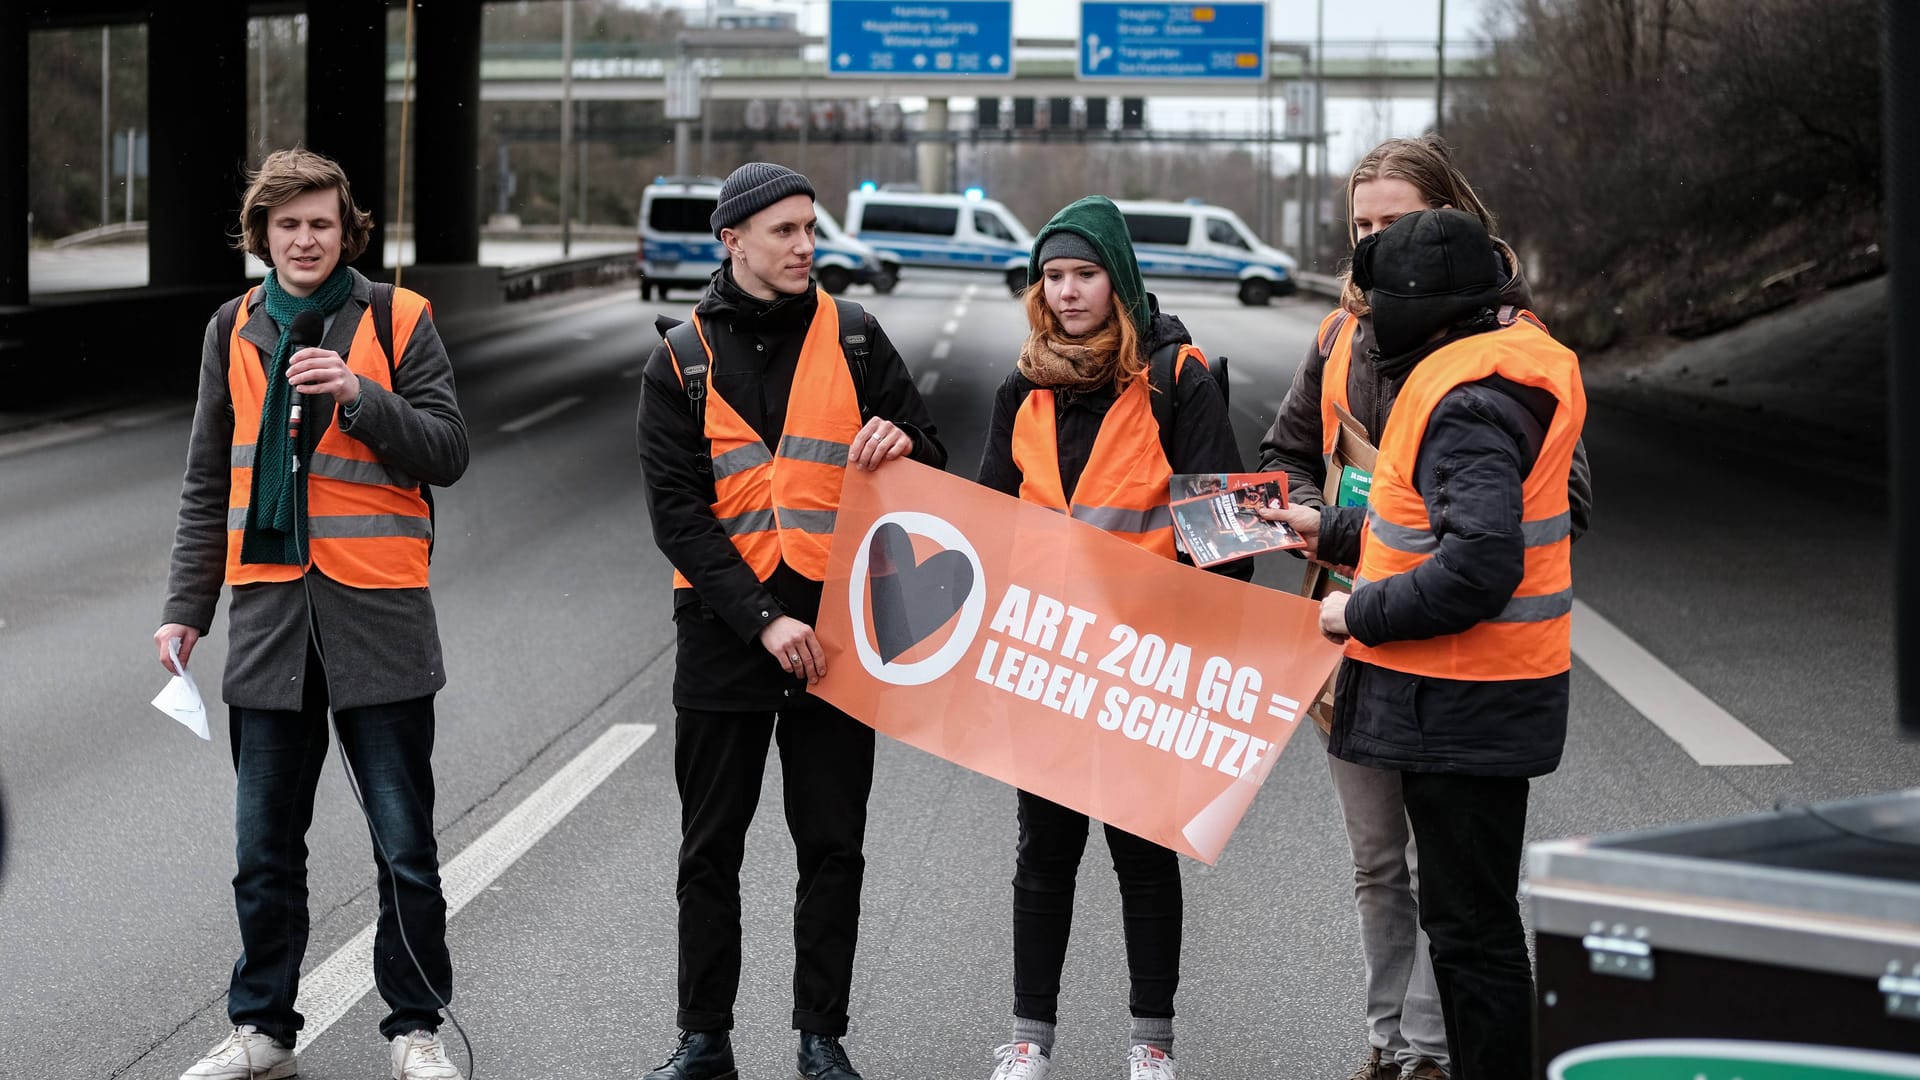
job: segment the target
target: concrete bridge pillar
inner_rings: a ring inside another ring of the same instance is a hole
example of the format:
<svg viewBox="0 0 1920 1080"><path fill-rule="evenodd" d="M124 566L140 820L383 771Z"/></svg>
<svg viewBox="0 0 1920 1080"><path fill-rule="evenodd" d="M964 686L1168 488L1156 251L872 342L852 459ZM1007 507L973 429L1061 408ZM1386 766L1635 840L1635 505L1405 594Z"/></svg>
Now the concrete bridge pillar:
<svg viewBox="0 0 1920 1080"><path fill-rule="evenodd" d="M373 215L374 224L367 251L352 265L370 277L384 277L384 256L390 184L387 150L386 96L387 44L385 0L328 0L326 18L309 18L306 87L306 146L339 162L349 178L356 203Z"/></svg>
<svg viewBox="0 0 1920 1080"><path fill-rule="evenodd" d="M230 246L242 194L241 166L248 160L246 74L248 10L246 0L200 0L196 3L154 5L149 22L148 76L149 162L149 283L156 287L238 282L243 278L244 258Z"/></svg>
<svg viewBox="0 0 1920 1080"><path fill-rule="evenodd" d="M927 192L945 192L949 191L952 166L953 143L947 141L950 119L949 104L947 98L931 98L928 103L925 115L924 136L917 148L917 180L921 190Z"/></svg>

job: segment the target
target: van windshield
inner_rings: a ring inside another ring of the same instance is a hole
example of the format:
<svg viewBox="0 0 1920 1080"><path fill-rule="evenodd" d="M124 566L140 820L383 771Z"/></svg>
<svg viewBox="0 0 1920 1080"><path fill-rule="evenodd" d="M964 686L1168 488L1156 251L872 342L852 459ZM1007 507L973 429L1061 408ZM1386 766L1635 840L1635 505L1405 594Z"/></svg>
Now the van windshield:
<svg viewBox="0 0 1920 1080"><path fill-rule="evenodd" d="M1207 225L1209 240L1215 243L1250 251L1251 247L1246 239L1233 224L1223 218L1208 218Z"/></svg>
<svg viewBox="0 0 1920 1080"><path fill-rule="evenodd" d="M1016 242L1012 233L997 215L990 211L982 209L976 209L973 214L974 229L979 234L1009 243Z"/></svg>
<svg viewBox="0 0 1920 1080"><path fill-rule="evenodd" d="M717 203L713 197L691 196L667 196L654 199L648 213L648 226L652 231L663 233L711 234L711 216Z"/></svg>

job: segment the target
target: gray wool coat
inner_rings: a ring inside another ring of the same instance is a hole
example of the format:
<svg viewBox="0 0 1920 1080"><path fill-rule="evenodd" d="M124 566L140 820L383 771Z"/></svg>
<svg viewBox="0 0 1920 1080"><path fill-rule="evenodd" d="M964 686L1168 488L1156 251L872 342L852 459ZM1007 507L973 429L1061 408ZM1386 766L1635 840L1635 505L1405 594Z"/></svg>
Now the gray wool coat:
<svg viewBox="0 0 1920 1080"><path fill-rule="evenodd" d="M299 710L305 694L307 643L310 632L322 648L331 706L343 709L408 700L437 692L446 682L437 624L429 589L358 589L333 581L315 568L302 580L234 586L229 618L230 638L222 697L229 706L268 710ZM212 622L225 576L231 450L234 428L224 346L211 319L203 340L200 379L162 621L195 627L205 634ZM435 487L449 486L463 475L470 458L466 430L458 405L449 357L428 312L423 314L402 353L391 392L362 376L360 401L350 423L332 405L306 423L331 424L372 448L382 463ZM346 356L370 301L372 284L355 270L350 300L327 323L321 346ZM254 294L241 336L270 358L280 331L262 308L263 289Z"/></svg>

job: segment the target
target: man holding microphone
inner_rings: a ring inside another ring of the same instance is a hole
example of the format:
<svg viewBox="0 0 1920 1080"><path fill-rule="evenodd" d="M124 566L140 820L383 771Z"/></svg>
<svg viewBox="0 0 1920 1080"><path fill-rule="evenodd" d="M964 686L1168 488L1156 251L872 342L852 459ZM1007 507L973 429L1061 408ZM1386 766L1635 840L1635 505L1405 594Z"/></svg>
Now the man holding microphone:
<svg viewBox="0 0 1920 1080"><path fill-rule="evenodd" d="M171 671L170 643L184 666L211 624L222 585L232 586L229 652L223 687L237 778L235 901L242 947L230 981L228 1011L234 1030L183 1074L182 1080L265 1080L296 1075L294 1045L303 1022L295 1004L308 929L305 837L327 752L329 711L376 846L380 908L374 960L376 986L391 1010L381 1024L396 1080L460 1080L436 1031L452 989L433 818L434 695L446 683L427 572L434 528L427 486L453 484L468 466L468 445L448 357L423 296L374 283L347 266L369 242L371 216L354 205L345 172L324 156L294 148L270 154L250 182L241 209L239 245L271 266L266 282L221 309L203 340L200 384L161 626L154 635L161 663Z"/></svg>

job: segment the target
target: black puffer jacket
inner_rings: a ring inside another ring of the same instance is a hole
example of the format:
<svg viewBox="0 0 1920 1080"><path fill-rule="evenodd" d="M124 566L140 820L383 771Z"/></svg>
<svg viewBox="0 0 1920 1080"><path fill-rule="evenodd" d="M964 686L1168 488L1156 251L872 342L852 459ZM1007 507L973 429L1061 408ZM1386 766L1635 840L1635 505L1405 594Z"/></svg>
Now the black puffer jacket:
<svg viewBox="0 0 1920 1080"><path fill-rule="evenodd" d="M1322 378L1326 361L1317 340L1309 345L1307 358L1299 365L1274 421L1260 444L1260 470L1285 472L1289 474L1291 504L1323 506ZM1397 377L1380 368L1372 315L1357 316L1347 390L1351 414L1365 427L1371 442L1378 443L1408 368L1399 369ZM1584 443L1577 446L1569 483L1573 536L1577 539L1587 530L1592 510L1591 475ZM1516 254L1498 239L1494 243L1506 261L1508 277L1500 296L1500 304L1531 310L1533 299Z"/></svg>
<svg viewBox="0 0 1920 1080"><path fill-rule="evenodd" d="M1464 631L1502 611L1525 575L1522 483L1535 466L1558 404L1550 393L1495 377L1454 388L1434 408L1420 443L1413 484L1423 497L1439 549L1416 569L1356 588L1345 612L1349 631L1362 644L1428 639ZM1538 679L1483 682L1417 676L1350 659L1339 671L1329 752L1345 760L1382 769L1520 777L1540 776L1558 767L1566 736L1569 672ZM1435 295L1430 316L1418 299L1396 299L1403 339L1420 341L1437 331L1444 335L1403 356L1374 359L1378 375L1397 389L1422 360L1444 346L1472 339L1497 327L1490 307L1463 321L1443 309L1453 298ZM1381 234L1373 254L1377 279L1411 280L1420 274L1396 271L1392 258L1428 266L1438 262L1469 264L1475 239L1485 251L1485 232L1414 229L1416 214ZM1358 562L1365 507L1327 507L1322 510L1319 557L1343 566ZM1492 300L1497 285L1489 282L1485 294Z"/></svg>
<svg viewBox="0 0 1920 1080"><path fill-rule="evenodd" d="M695 468L694 458L708 449L664 342L655 347L644 369L637 435L655 544L694 586L674 592L678 647L674 692L675 706L725 711L774 709L803 691L805 685L787 675L759 643L758 633L781 614L814 624L822 587L781 563L763 584L745 563L712 512L713 480ZM773 448L782 432L801 347L817 308L816 292L762 301L740 290L724 264L696 309L714 353L708 384ZM945 467L946 451L903 361L871 313L865 321L871 349L862 396L872 414L892 421L913 438L910 458L936 468Z"/></svg>
<svg viewBox="0 0 1920 1080"><path fill-rule="evenodd" d="M1174 473L1234 473L1243 469L1225 404L1212 374L1195 363L1184 366L1174 388L1173 432L1163 441ZM1071 500L1106 415L1118 396L1112 386L1092 391L1055 393L1058 453L1063 491ZM1013 423L1028 394L1039 387L1016 370L1000 385L977 477L980 484L1017 498L1024 477L1012 458ZM1178 318L1159 311L1156 297L1147 296L1153 314L1142 347L1149 355L1169 345L1192 344L1191 336ZM1253 569L1251 560L1240 560L1214 568L1218 572L1248 581Z"/></svg>

